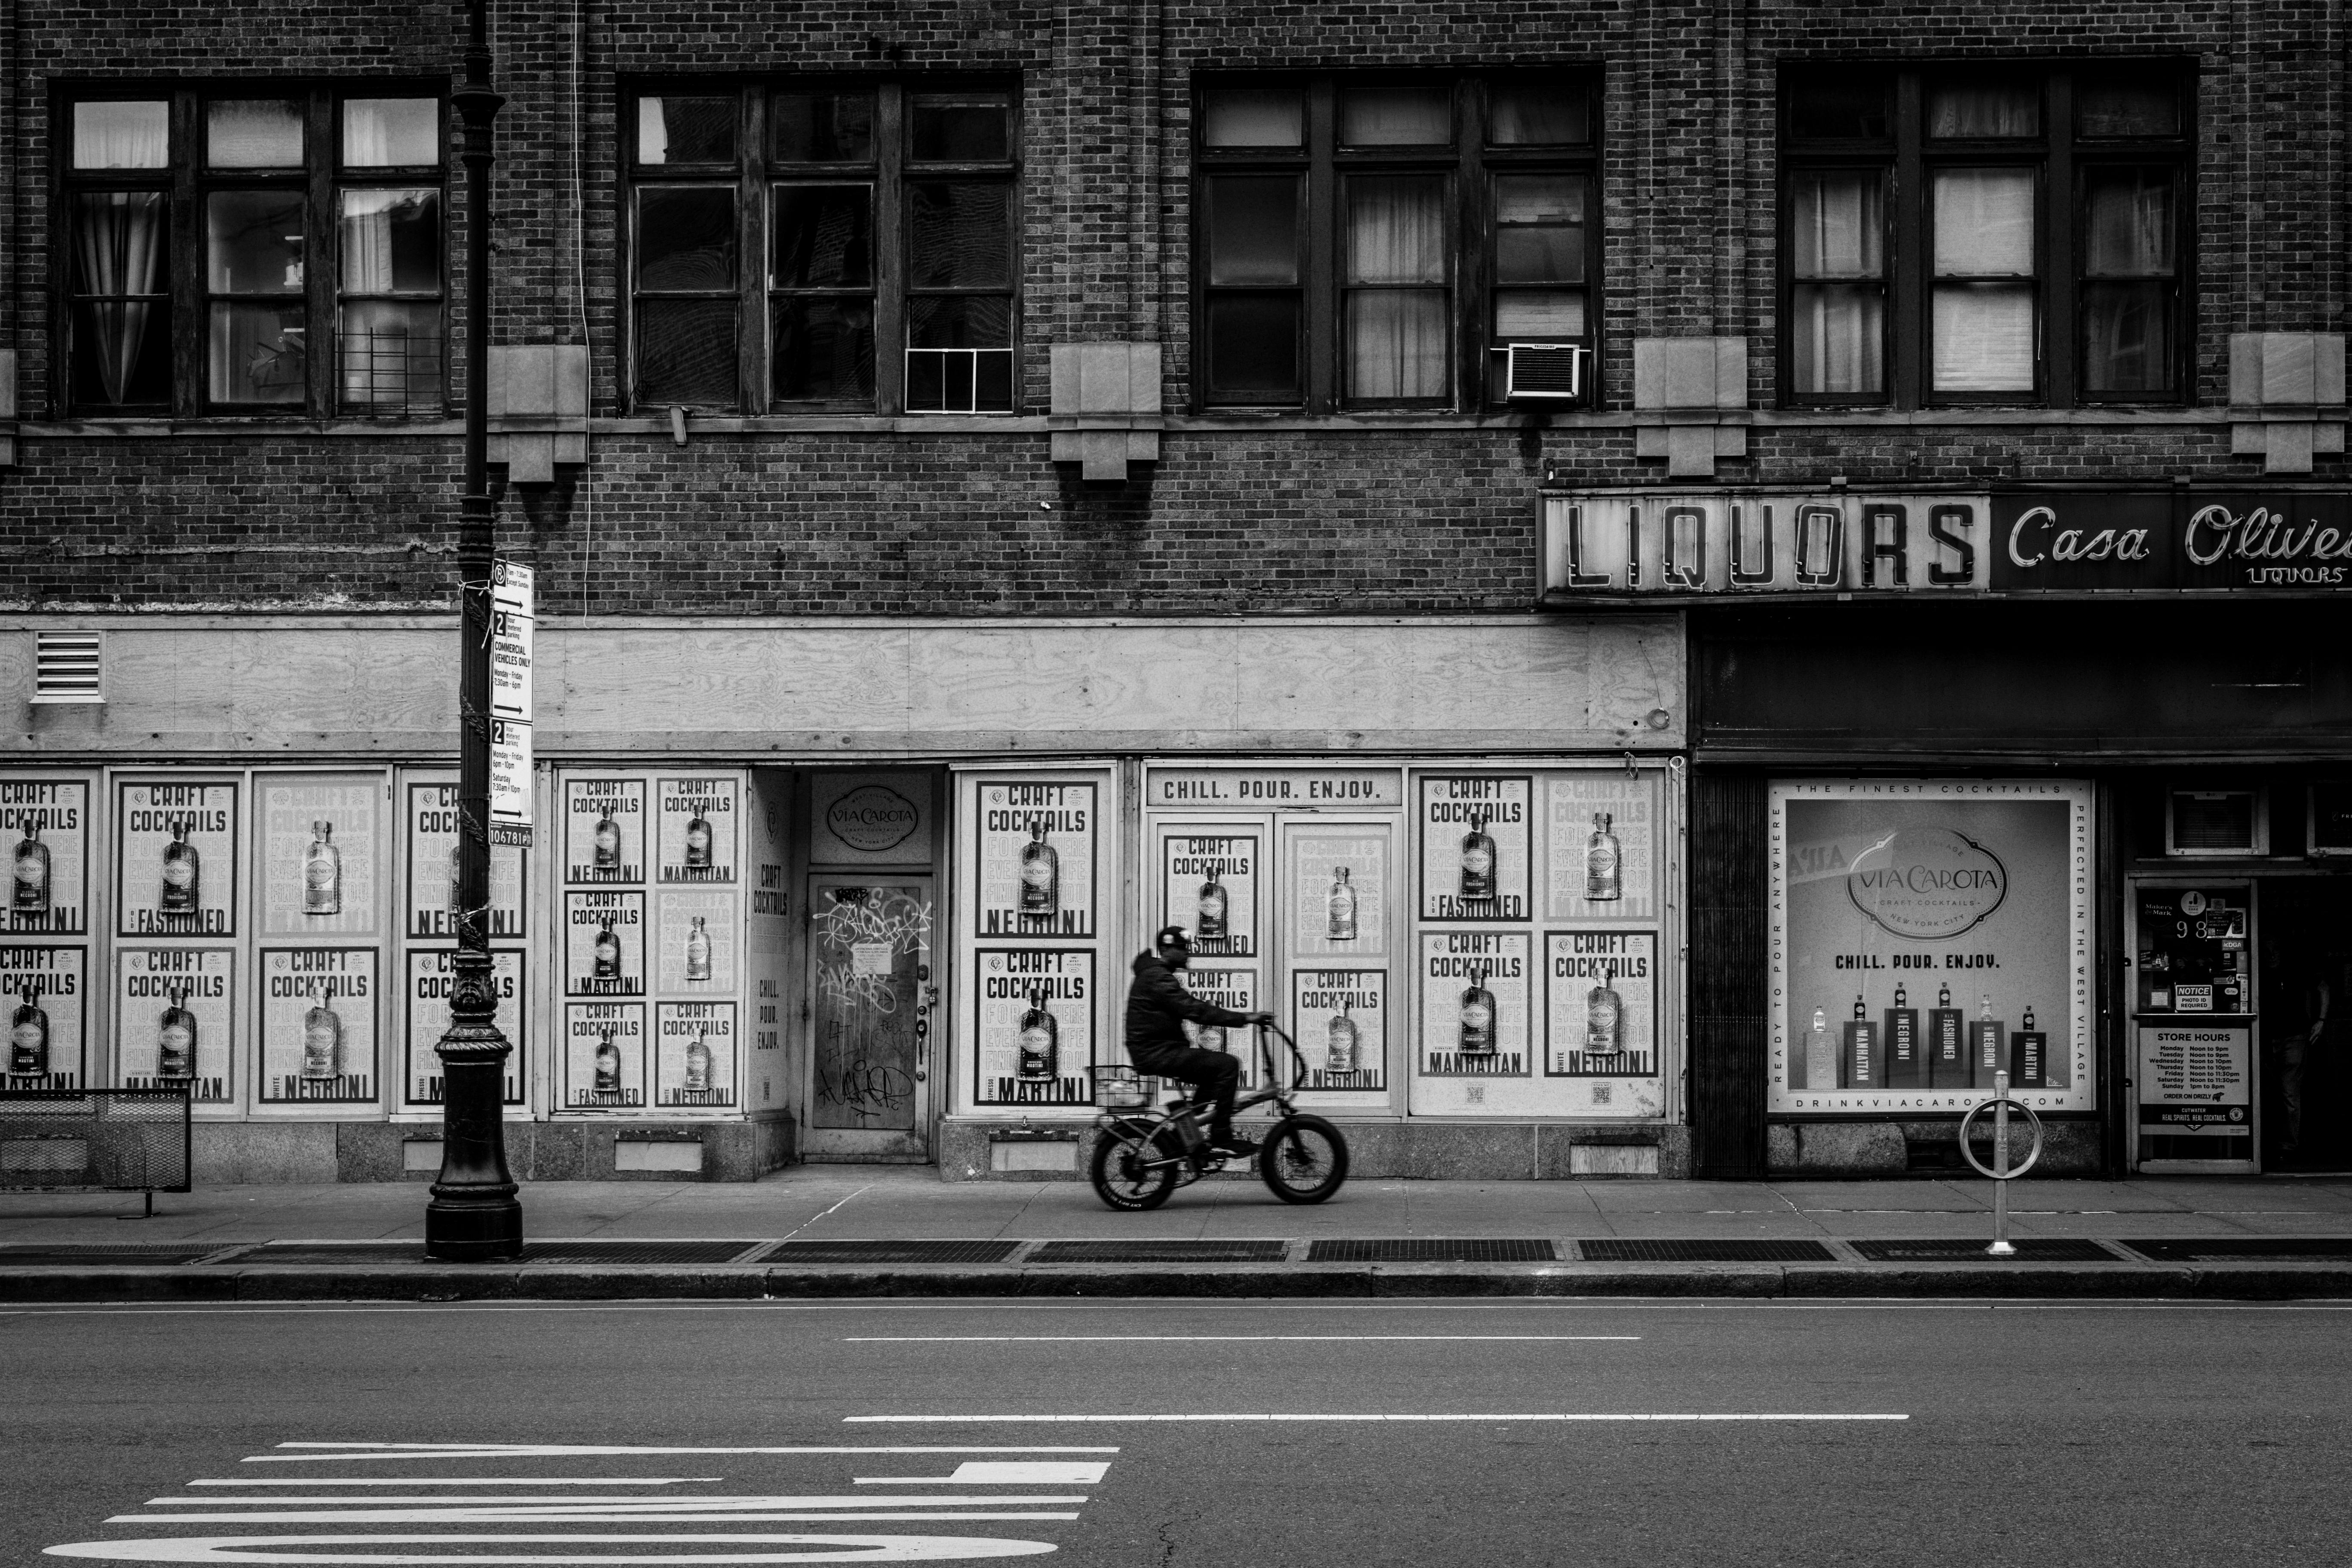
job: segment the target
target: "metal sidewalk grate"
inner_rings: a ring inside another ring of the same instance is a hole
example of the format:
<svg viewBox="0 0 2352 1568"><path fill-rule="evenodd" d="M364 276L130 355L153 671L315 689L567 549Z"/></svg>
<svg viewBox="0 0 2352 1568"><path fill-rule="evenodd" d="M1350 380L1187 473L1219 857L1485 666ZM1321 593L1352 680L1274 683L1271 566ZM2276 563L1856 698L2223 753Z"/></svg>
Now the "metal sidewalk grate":
<svg viewBox="0 0 2352 1568"><path fill-rule="evenodd" d="M1866 1260L1874 1262L1977 1261L1988 1260L1989 1237L1899 1240L1853 1240L1848 1243ZM2011 1237L2017 1258L2054 1262L2121 1262L2117 1256L2091 1239L2066 1237Z"/></svg>
<svg viewBox="0 0 2352 1568"><path fill-rule="evenodd" d="M1289 1244L1283 1240L1212 1240L1188 1241L1109 1240L1061 1240L1043 1243L1028 1258L1033 1263L1137 1263L1280 1262Z"/></svg>
<svg viewBox="0 0 2352 1568"><path fill-rule="evenodd" d="M646 1240L560 1239L525 1242L520 1261L527 1264L719 1264L730 1262L761 1244L751 1240ZM304 1242L275 1243L230 1261L238 1264L424 1264L436 1261L426 1257L422 1240L387 1242L341 1243Z"/></svg>
<svg viewBox="0 0 2352 1568"><path fill-rule="evenodd" d="M1556 1250L1549 1240L1516 1238L1380 1238L1315 1240L1307 1254L1307 1262L1556 1262Z"/></svg>
<svg viewBox="0 0 2352 1568"><path fill-rule="evenodd" d="M2208 1237L2126 1240L2119 1244L2154 1262L2318 1261L2352 1259L2352 1237Z"/></svg>
<svg viewBox="0 0 2352 1568"><path fill-rule="evenodd" d="M1591 1262L1834 1262L1834 1255L1820 1243L1805 1239L1735 1238L1710 1240L1606 1238L1578 1240L1575 1245L1583 1261Z"/></svg>
<svg viewBox="0 0 2352 1568"><path fill-rule="evenodd" d="M159 1267L188 1264L236 1245L229 1242L201 1243L40 1243L0 1244L0 1266L113 1265Z"/></svg>
<svg viewBox="0 0 2352 1568"><path fill-rule="evenodd" d="M760 1261L771 1264L877 1263L1002 1264L1023 1244L1017 1240L814 1240L783 1242Z"/></svg>

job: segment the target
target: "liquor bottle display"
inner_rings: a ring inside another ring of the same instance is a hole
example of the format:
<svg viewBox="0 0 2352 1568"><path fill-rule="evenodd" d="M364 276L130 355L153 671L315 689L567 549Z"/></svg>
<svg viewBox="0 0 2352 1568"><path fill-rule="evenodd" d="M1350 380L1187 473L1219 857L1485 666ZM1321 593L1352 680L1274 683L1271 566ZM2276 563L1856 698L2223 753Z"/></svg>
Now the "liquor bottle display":
<svg viewBox="0 0 2352 1568"><path fill-rule="evenodd" d="M334 916L341 912L341 861L339 848L332 842L333 825L330 820L312 823L312 838L304 858L304 914L313 916Z"/></svg>
<svg viewBox="0 0 2352 1568"><path fill-rule="evenodd" d="M200 909L201 887L201 858L196 848L187 841L188 825L184 817L173 817L171 824L173 837L163 849L162 885L158 909L166 914L193 914Z"/></svg>
<svg viewBox="0 0 2352 1568"><path fill-rule="evenodd" d="M194 1078L197 1062L198 1037L197 1020L184 1005L185 991L174 990L168 994L167 1005L161 1016L158 1037L157 1076L163 1078Z"/></svg>
<svg viewBox="0 0 2352 1568"><path fill-rule="evenodd" d="M1918 1088L1927 1084L1926 1064L1919 1046L1917 1012L1908 1007L1906 988L1898 983L1892 1006L1884 1016L1883 1048L1886 1062L1887 1085L1893 1088Z"/></svg>
<svg viewBox="0 0 2352 1568"><path fill-rule="evenodd" d="M1613 988L1614 965L1604 968L1601 979L1588 991L1585 1051L1591 1055L1613 1056L1622 1051L1623 1006L1622 995Z"/></svg>
<svg viewBox="0 0 2352 1568"><path fill-rule="evenodd" d="M38 1001L39 993L28 984L21 993L22 1000L13 1015L7 1072L12 1076L41 1076L49 1072L49 1018Z"/></svg>
<svg viewBox="0 0 2352 1568"><path fill-rule="evenodd" d="M1027 916L1052 916L1059 911L1058 851L1047 842L1045 822L1041 818L1033 818L1030 825L1031 839L1020 850L1018 912Z"/></svg>
<svg viewBox="0 0 2352 1568"><path fill-rule="evenodd" d="M712 1088L713 1056L703 1031L698 1031L685 1051L683 1088L687 1093L708 1093Z"/></svg>
<svg viewBox="0 0 2352 1568"><path fill-rule="evenodd" d="M1613 816L1608 812L1594 815L1592 830L1589 837L1586 854L1586 902L1607 902L1622 900L1622 848L1612 830Z"/></svg>
<svg viewBox="0 0 2352 1568"><path fill-rule="evenodd" d="M1327 895L1327 940L1334 942L1351 942L1357 940L1358 900L1348 867L1336 868L1331 887Z"/></svg>
<svg viewBox="0 0 2352 1568"><path fill-rule="evenodd" d="M1351 1074L1358 1071L1360 1059L1360 1035L1359 1026L1349 1016L1347 1005L1342 1004L1339 1011L1329 1018L1327 1026L1326 1072L1330 1075Z"/></svg>
<svg viewBox="0 0 2352 1568"><path fill-rule="evenodd" d="M1496 1005L1495 996L1484 983L1490 971L1479 970L1472 974L1470 984L1462 993L1459 1010L1459 1051L1465 1055L1491 1055L1496 1052Z"/></svg>
<svg viewBox="0 0 2352 1568"><path fill-rule="evenodd" d="M621 942L613 928L612 917L606 914L593 941L593 978L599 981L616 980L621 977Z"/></svg>
<svg viewBox="0 0 2352 1568"><path fill-rule="evenodd" d="M16 915L45 916L49 912L52 862L49 848L39 840L39 824L28 817L22 838L16 847L14 858L11 910Z"/></svg>
<svg viewBox="0 0 2352 1568"><path fill-rule="evenodd" d="M1200 888L1196 901L1195 936L1206 940L1223 940L1228 936L1228 892L1221 881L1213 871Z"/></svg>
<svg viewBox="0 0 2352 1568"><path fill-rule="evenodd" d="M1496 856L1495 841L1485 830L1487 818L1474 814L1462 842L1460 859L1459 898L1466 901L1494 900L1496 889Z"/></svg>
<svg viewBox="0 0 2352 1568"><path fill-rule="evenodd" d="M1818 1007L1813 1014L1804 1049L1802 1087L1818 1091L1834 1089L1838 1085L1839 1061L1836 1043L1830 1030L1825 1010Z"/></svg>
<svg viewBox="0 0 2352 1568"><path fill-rule="evenodd" d="M593 829L593 867L598 870L615 870L621 867L621 830L608 805Z"/></svg>
<svg viewBox="0 0 2352 1568"><path fill-rule="evenodd" d="M601 1031L599 1044L593 1057L593 1091L600 1095L616 1095L622 1091L622 1064L620 1053L614 1041L614 1031L608 1027Z"/></svg>
<svg viewBox="0 0 2352 1568"><path fill-rule="evenodd" d="M1948 984L1940 984L1935 1007L1929 1013L1926 1049L1927 1082L1932 1087L1948 1089L1968 1087L1969 1080L1964 1013L1952 1005Z"/></svg>
<svg viewBox="0 0 2352 1568"><path fill-rule="evenodd" d="M1979 1016L1971 1029L1971 1077L1974 1087L1989 1089L1993 1087L1995 1073L2006 1068L2004 1025L1993 1017L1991 995L1981 994Z"/></svg>
<svg viewBox="0 0 2352 1568"><path fill-rule="evenodd" d="M2048 1087L2047 1034L2036 1028L2033 1008L2029 1005L2023 1009L2019 1028L2011 1034L2009 1044L2010 1070L2012 1089L2041 1089Z"/></svg>
<svg viewBox="0 0 2352 1568"><path fill-rule="evenodd" d="M707 982L712 979L712 941L707 927L707 917L694 916L692 921L692 927L685 941L685 978L690 982Z"/></svg>
<svg viewBox="0 0 2352 1568"><path fill-rule="evenodd" d="M698 808L687 825L684 842L684 865L688 868L707 868L711 866L712 829L707 819Z"/></svg>
<svg viewBox="0 0 2352 1568"><path fill-rule="evenodd" d="M1058 1078L1058 1024L1045 1005L1045 993L1041 990L1030 993L1029 1005L1019 1019L1017 1077L1025 1081L1050 1081Z"/></svg>
<svg viewBox="0 0 2352 1568"><path fill-rule="evenodd" d="M299 1070L301 1079L310 1082L331 1081L341 1075L344 1035L343 1021L325 998L307 1010L304 1018L303 1048Z"/></svg>
<svg viewBox="0 0 2352 1568"><path fill-rule="evenodd" d="M1844 1033L1843 1071L1840 1082L1841 1088L1863 1089L1885 1087L1885 1065L1876 1026L1868 1020L1864 997L1858 993Z"/></svg>

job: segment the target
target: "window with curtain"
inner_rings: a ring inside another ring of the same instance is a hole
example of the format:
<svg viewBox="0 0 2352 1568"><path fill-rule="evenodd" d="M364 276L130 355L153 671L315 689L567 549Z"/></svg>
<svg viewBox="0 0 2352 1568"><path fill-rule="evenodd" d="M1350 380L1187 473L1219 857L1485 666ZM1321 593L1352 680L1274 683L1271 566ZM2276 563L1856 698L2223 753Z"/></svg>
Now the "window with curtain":
<svg viewBox="0 0 2352 1568"><path fill-rule="evenodd" d="M864 79L749 83L682 91L646 83L634 94L631 397L638 405L683 405L754 412L1010 413L1016 405L1019 97L1009 86Z"/></svg>
<svg viewBox="0 0 2352 1568"><path fill-rule="evenodd" d="M442 414L442 103L424 89L404 95L373 83L365 99L323 87L279 89L241 83L231 89L178 86L148 96L71 100L64 106L67 250L61 391L70 411L126 414ZM191 317L197 325L184 339L173 321ZM173 235L193 237L180 255Z"/></svg>
<svg viewBox="0 0 2352 1568"><path fill-rule="evenodd" d="M1202 405L1292 408L1459 408L1504 398L1505 351L1510 343L1590 344L1595 239L1591 79L1579 73L1499 72L1415 78L1241 77L1204 79L1196 100L1194 388Z"/></svg>
<svg viewBox="0 0 2352 1568"><path fill-rule="evenodd" d="M2189 302L2181 294L2194 72L2181 61L2032 68L1853 64L1792 68L1782 77L1783 373L1790 401L1919 405L2177 400L2181 395Z"/></svg>

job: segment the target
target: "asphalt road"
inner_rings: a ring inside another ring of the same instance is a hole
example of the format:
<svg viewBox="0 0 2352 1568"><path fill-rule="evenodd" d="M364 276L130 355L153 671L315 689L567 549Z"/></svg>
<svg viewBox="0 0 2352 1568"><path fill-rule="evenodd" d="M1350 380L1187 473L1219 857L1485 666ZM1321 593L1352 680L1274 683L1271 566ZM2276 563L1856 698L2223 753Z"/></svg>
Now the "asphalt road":
<svg viewBox="0 0 2352 1568"><path fill-rule="evenodd" d="M970 1561L1015 1553L1116 1568L1553 1564L2322 1564L2338 1568L2352 1545L2352 1305L1559 1303L920 1303L19 1310L0 1314L7 1510L0 1510L0 1562L554 1563Z"/></svg>

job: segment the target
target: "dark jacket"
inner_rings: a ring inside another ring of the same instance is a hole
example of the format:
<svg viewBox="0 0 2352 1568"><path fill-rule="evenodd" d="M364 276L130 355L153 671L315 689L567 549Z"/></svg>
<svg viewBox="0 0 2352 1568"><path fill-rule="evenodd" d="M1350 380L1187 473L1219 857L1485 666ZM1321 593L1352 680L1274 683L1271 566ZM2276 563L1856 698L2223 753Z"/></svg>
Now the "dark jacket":
<svg viewBox="0 0 2352 1568"><path fill-rule="evenodd" d="M1124 1030L1125 1046L1131 1062L1148 1071L1163 1053L1191 1047L1181 1023L1186 1020L1202 1025L1233 1026L1246 1025L1251 1015L1231 1011L1191 994L1155 952L1144 952L1133 961L1134 976L1128 997Z"/></svg>

